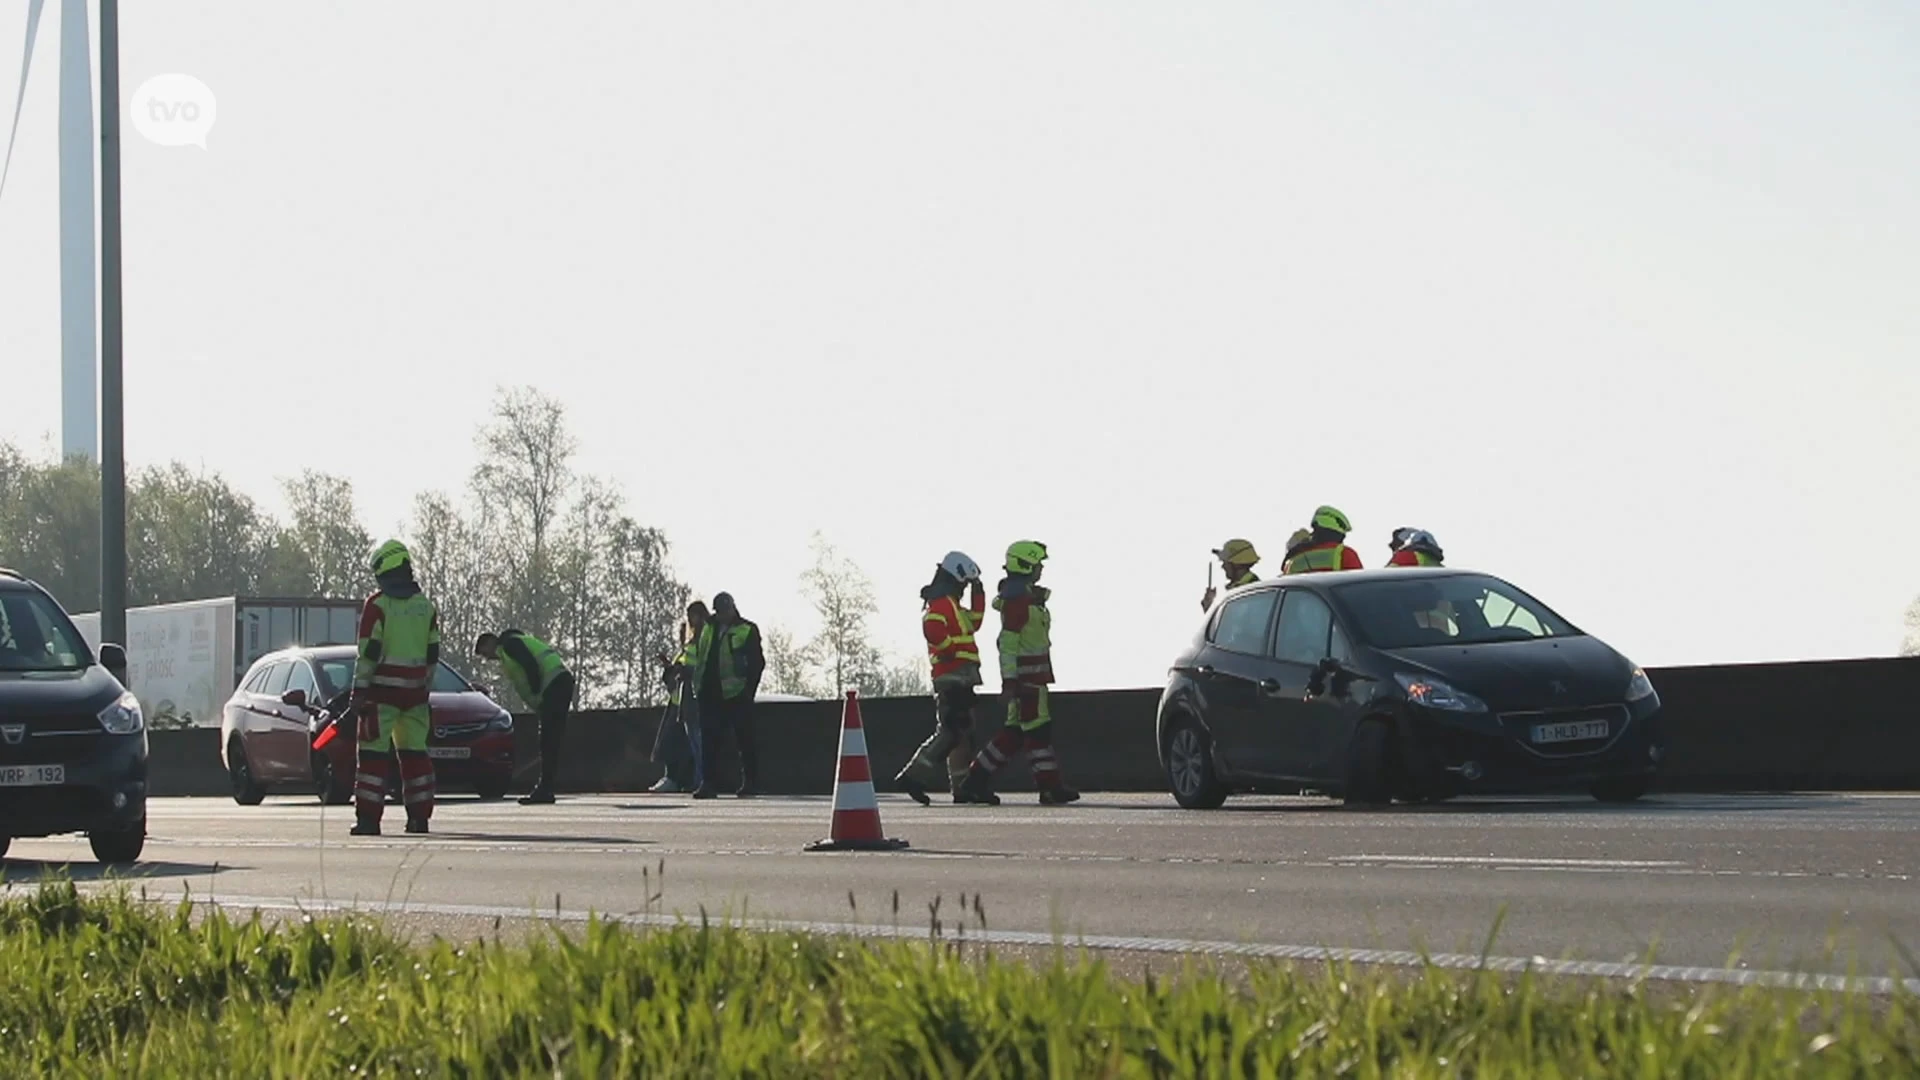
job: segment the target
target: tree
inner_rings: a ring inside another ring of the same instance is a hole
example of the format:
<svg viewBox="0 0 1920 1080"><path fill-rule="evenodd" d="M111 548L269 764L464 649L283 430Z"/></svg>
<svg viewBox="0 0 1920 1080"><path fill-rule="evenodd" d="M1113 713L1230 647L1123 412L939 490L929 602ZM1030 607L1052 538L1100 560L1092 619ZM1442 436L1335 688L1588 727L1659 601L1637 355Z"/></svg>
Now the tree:
<svg viewBox="0 0 1920 1080"><path fill-rule="evenodd" d="M81 611L98 607L100 593L100 476L98 466L79 455L49 463L36 462L10 444L0 444L0 563L34 578L70 610Z"/></svg>
<svg viewBox="0 0 1920 1080"><path fill-rule="evenodd" d="M352 598L365 592L367 585L366 559L374 541L357 516L352 483L347 479L309 469L281 483L292 515L291 527L284 531L283 544L298 556L288 570L295 573L305 570L305 579L297 594Z"/></svg>
<svg viewBox="0 0 1920 1080"><path fill-rule="evenodd" d="M499 629L495 581L483 535L471 525L451 499L441 492L426 492L416 496L408 529L417 577L438 608L443 645L441 658L463 674L482 683L490 681L477 667L469 649L481 632Z"/></svg>
<svg viewBox="0 0 1920 1080"><path fill-rule="evenodd" d="M1901 651L1901 656L1920 656L1920 598L1916 598L1905 613L1905 626L1906 632Z"/></svg>
<svg viewBox="0 0 1920 1080"><path fill-rule="evenodd" d="M930 679L917 661L895 662L872 642L868 620L878 609L871 580L816 531L811 541L815 557L814 565L802 574L803 589L820 619L820 629L796 655L802 669L818 674L804 683L832 689L833 697L841 697L850 686L872 697L909 695L930 692Z"/></svg>
<svg viewBox="0 0 1920 1080"><path fill-rule="evenodd" d="M763 629L762 646L766 664L761 687L768 692L815 698L825 697L812 677L815 662L810 649L795 642L793 634L784 627L770 626Z"/></svg>
<svg viewBox="0 0 1920 1080"><path fill-rule="evenodd" d="M543 586L551 569L550 541L574 480L570 462L575 448L561 404L533 387L497 390L490 419L475 436L481 459L472 476L471 485L481 504L482 526L513 543L503 553L502 570L508 573L505 600L528 623L545 627L558 613L558 604Z"/></svg>
<svg viewBox="0 0 1920 1080"><path fill-rule="evenodd" d="M818 530L811 538L815 564L802 574L802 584L820 620L820 627L805 649L825 685L830 685L836 698L843 696L848 686L872 685L876 656L868 638L867 621L878 609L870 579L854 564L839 554Z"/></svg>

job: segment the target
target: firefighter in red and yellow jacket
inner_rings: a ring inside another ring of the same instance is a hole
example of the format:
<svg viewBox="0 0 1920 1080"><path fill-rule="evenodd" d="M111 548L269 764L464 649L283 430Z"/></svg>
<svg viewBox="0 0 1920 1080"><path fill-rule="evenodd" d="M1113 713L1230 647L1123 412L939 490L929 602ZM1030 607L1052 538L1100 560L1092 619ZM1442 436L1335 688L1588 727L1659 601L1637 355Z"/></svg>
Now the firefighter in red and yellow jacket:
<svg viewBox="0 0 1920 1080"><path fill-rule="evenodd" d="M1345 544L1345 538L1351 530L1351 523L1343 513L1335 508L1323 505L1317 509L1312 520L1310 541L1287 559L1283 567L1283 574L1363 569L1359 553Z"/></svg>
<svg viewBox="0 0 1920 1080"><path fill-rule="evenodd" d="M1389 547L1393 554L1387 564L1392 567L1402 567L1443 566L1443 552L1432 534L1423 530L1404 527L1395 530Z"/></svg>
<svg viewBox="0 0 1920 1080"><path fill-rule="evenodd" d="M957 803L961 801L961 788L976 750L973 733L976 688L982 684L980 655L975 633L985 616L986 598L979 565L963 552L950 552L938 565L932 582L921 591L923 606L922 628L928 651L936 706L936 729L894 779L896 786L922 805L930 805L927 789L937 781L943 760L948 789ZM961 597L970 593L970 602L963 607Z"/></svg>
<svg viewBox="0 0 1920 1080"><path fill-rule="evenodd" d="M350 831L355 836L379 836L387 784L397 762L407 820L406 833L426 834L435 799L435 776L426 746L430 722L429 695L433 671L439 660L440 640L436 606L417 585L407 548L391 539L374 550L370 564L378 589L364 603L358 633L358 653L348 714L357 720L356 823Z"/></svg>
<svg viewBox="0 0 1920 1080"><path fill-rule="evenodd" d="M1008 548L1005 565L1008 576L1001 581L992 605L1002 615L998 646L1003 697L1007 704L1006 725L973 761L956 801L997 805L1000 801L991 788L992 775L1016 753L1025 750L1042 805L1059 805L1079 800L1080 794L1064 786L1052 740L1049 688L1055 680L1051 662L1049 590L1038 583L1048 551L1037 541L1018 541Z"/></svg>

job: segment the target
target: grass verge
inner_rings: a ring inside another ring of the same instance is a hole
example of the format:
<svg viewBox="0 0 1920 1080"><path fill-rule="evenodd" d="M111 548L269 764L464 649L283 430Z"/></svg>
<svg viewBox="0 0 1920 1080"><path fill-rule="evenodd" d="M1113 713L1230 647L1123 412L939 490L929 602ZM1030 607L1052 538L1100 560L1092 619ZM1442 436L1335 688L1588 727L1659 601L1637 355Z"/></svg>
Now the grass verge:
<svg viewBox="0 0 1920 1080"><path fill-rule="evenodd" d="M407 944L366 917L267 921L145 905L124 891L86 896L64 881L0 902L0 1044L15 1075L232 1077L787 1076L883 1077L1324 1076L1376 1077L1811 1076L1920 1076L1920 1005L1910 993L1870 1001L1838 993L1706 988L1651 996L1633 984L1565 981L1432 969L1414 974L1261 966L1231 982L1195 968L1172 980L1124 981L1096 960L1061 952L1048 964L1011 963L949 946L748 932L714 924L650 930L600 923L510 947L488 942Z"/></svg>

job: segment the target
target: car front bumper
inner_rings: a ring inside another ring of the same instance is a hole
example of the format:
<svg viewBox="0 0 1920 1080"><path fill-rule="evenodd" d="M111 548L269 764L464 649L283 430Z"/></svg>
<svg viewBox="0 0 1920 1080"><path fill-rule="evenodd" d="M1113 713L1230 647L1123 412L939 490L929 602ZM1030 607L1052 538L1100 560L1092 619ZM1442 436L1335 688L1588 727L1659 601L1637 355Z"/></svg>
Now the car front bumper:
<svg viewBox="0 0 1920 1080"><path fill-rule="evenodd" d="M1661 708L1656 698L1635 703L1546 714L1464 716L1410 707L1404 719L1408 770L1424 789L1453 793L1528 794L1587 789L1597 783L1654 778L1665 755ZM1532 727L1602 717L1610 721L1607 738L1558 743L1536 743L1531 739Z"/></svg>
<svg viewBox="0 0 1920 1080"><path fill-rule="evenodd" d="M0 835L15 838L112 831L135 827L145 818L148 787L148 747L145 732L132 735L100 735L90 738L85 754L58 763L64 767L64 782L57 785L0 787Z"/></svg>

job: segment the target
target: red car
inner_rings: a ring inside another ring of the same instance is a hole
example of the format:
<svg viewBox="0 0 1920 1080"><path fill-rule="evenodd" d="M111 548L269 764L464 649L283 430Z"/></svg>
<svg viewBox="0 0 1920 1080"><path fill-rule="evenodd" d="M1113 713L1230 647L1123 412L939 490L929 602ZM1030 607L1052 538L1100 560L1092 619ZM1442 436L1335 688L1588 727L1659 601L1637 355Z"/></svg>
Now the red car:
<svg viewBox="0 0 1920 1080"><path fill-rule="evenodd" d="M315 792L325 804L342 805L351 801L356 741L349 726L317 751L312 745L334 710L344 706L357 654L351 645L290 648L267 654L255 662L223 708L220 751L238 804L257 805L271 789ZM443 661L437 667L429 695L432 720L428 743L439 791L471 789L484 799L499 799L508 792L514 773L514 734L511 714ZM397 784L390 784L389 801L397 801Z"/></svg>

